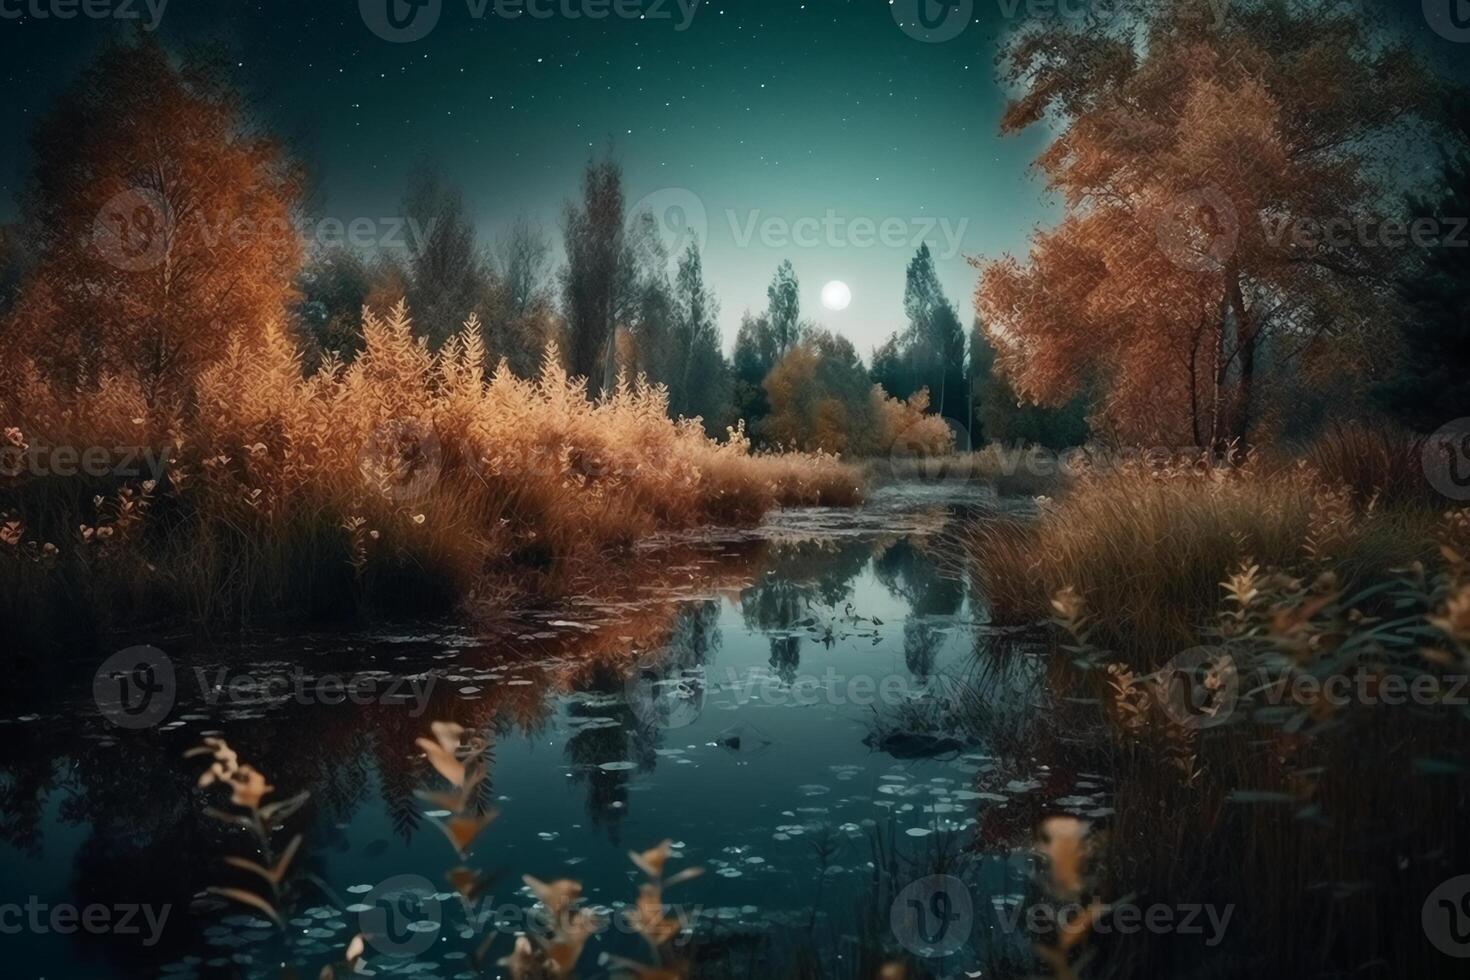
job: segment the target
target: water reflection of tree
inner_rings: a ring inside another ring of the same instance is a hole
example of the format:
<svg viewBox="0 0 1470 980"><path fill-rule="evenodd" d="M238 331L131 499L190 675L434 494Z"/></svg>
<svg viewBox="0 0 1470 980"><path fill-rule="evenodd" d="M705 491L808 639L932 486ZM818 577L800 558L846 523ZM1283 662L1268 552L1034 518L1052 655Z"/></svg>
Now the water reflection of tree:
<svg viewBox="0 0 1470 980"><path fill-rule="evenodd" d="M577 699L568 704L569 717L588 720L565 742L564 753L576 781L587 786L587 809L594 826L606 828L610 841L620 843L619 827L627 813L628 785L633 770L600 768L606 763L633 762L640 773L654 770L663 729L656 718L640 717L627 702L626 687L632 670L647 668L666 679L707 664L721 640L717 624L720 606L715 599L683 604L671 623L665 642L640 664L608 665L594 671L577 688L580 693L602 696Z"/></svg>
<svg viewBox="0 0 1470 980"><path fill-rule="evenodd" d="M857 539L840 539L835 541L807 541L784 543L772 549L772 570L741 592L740 603L744 624L750 631L768 633L791 630L810 616L815 605L830 608L847 601L853 593L853 581L865 568L872 553L872 541ZM790 684L795 678L800 668L802 636L785 632L769 638L770 651L769 664L774 675Z"/></svg>
<svg viewBox="0 0 1470 980"><path fill-rule="evenodd" d="M812 605L835 606L852 596L852 582L865 568L872 553L872 541L857 539L840 539L835 541L805 541L782 544L772 549L770 571L740 593L742 615L747 628L757 631L787 629L806 616Z"/></svg>
<svg viewBox="0 0 1470 980"><path fill-rule="evenodd" d="M922 619L910 616L904 623L903 633L905 662L908 669L916 678L926 679L932 674L939 649L942 644L944 637L932 624Z"/></svg>
<svg viewBox="0 0 1470 980"><path fill-rule="evenodd" d="M935 545L917 543L914 539L904 538L893 543L873 560L875 575L893 595L907 603L915 615L940 616L954 615L960 610L965 594L964 584L959 578L942 574L931 551Z"/></svg>

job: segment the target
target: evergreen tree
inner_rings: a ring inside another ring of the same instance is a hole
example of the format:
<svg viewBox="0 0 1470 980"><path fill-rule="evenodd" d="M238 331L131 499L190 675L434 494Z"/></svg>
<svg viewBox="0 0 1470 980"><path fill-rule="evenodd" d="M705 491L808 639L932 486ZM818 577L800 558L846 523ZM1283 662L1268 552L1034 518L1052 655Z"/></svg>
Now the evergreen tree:
<svg viewBox="0 0 1470 980"><path fill-rule="evenodd" d="M569 366L572 373L587 378L589 397L595 397L612 384L616 374L616 328L623 320L635 295L634 269L625 238L624 205L620 166L610 157L590 162L585 170L581 206L570 202L565 207L563 227L566 263L562 273L563 311L566 320Z"/></svg>
<svg viewBox="0 0 1470 980"><path fill-rule="evenodd" d="M491 303L492 277L477 243L476 230L465 212L462 194L435 170L425 167L415 173L403 203L404 215L411 220L407 265L409 280L407 297L416 333L427 338L434 349L461 330L471 312L486 320Z"/></svg>
<svg viewBox="0 0 1470 980"><path fill-rule="evenodd" d="M755 318L747 311L742 318L734 349L732 366L734 379L733 403L736 414L745 421L752 434L758 434L763 420L769 412L769 403L763 383L776 362L777 356L769 319L763 315Z"/></svg>
<svg viewBox="0 0 1470 980"><path fill-rule="evenodd" d="M721 350L717 300L704 283L701 257L696 244L691 242L680 260L675 279L676 329L674 353L677 358L677 368L668 380L671 396L671 409L678 415L702 418L708 434L719 435L730 422L732 389L730 370Z"/></svg>
<svg viewBox="0 0 1470 980"><path fill-rule="evenodd" d="M911 367L914 387L928 387L931 403L940 414L948 418L963 419L968 415L964 378L964 334L957 315L940 285L931 253L926 242L919 249L907 268L904 301L908 325L902 344Z"/></svg>
<svg viewBox="0 0 1470 980"><path fill-rule="evenodd" d="M1443 238L1421 251L1398 289L1406 310L1401 335L1405 354L1399 375L1379 388L1379 400L1393 415L1417 430L1430 432L1453 420L1470 416L1470 251L1462 225L1470 211L1470 113L1461 90L1458 104L1451 107L1452 144L1446 148L1443 170L1443 185L1436 197L1410 199L1408 226L1412 230L1416 222L1428 220ZM1458 246L1447 238L1459 227Z"/></svg>
<svg viewBox="0 0 1470 980"><path fill-rule="evenodd" d="M790 260L783 260L768 287L768 301L767 318L775 347L775 353L778 358L802 339L803 325L800 320L799 282Z"/></svg>

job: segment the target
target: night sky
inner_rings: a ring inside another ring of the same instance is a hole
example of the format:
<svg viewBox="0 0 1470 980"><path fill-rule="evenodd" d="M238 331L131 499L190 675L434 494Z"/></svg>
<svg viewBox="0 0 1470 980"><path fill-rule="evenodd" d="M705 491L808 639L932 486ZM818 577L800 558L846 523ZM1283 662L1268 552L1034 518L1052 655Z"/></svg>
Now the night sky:
<svg viewBox="0 0 1470 980"><path fill-rule="evenodd" d="M307 162L317 182L312 215L347 219L395 217L411 170L432 163L460 186L485 241L521 211L542 225L559 247L561 203L576 192L584 162L609 144L623 165L629 203L651 195L655 213L676 226L687 213L705 237L705 274L720 299L727 344L743 310L764 308L766 284L780 259L791 258L802 281L804 313L850 336L863 353L901 325L904 269L922 235L931 245L949 296L967 323L974 276L964 257L1022 250L1032 228L1057 214L1029 165L1046 137L1041 130L1002 140L996 129L1005 96L995 83L994 58L1011 0L974 0L969 26L942 43L921 41L902 30L885 0L705 0L689 19L675 0L623 0L616 9L645 11L645 19L565 17L562 10L587 12L586 0L538 0L551 17L506 19L476 0L431 0L406 30L434 26L420 39L394 43L376 34L385 0L168 0L157 30L170 45L209 40L224 45L263 120ZM107 37L135 28L136 21L14 15L57 0L0 0L0 67L7 96L0 108L0 215L10 219L27 164L25 138L33 121ZM852 286L853 304L841 314L821 308L817 294L833 278ZM1470 46L1443 41L1409 19L1440 59L1463 68ZM761 228L769 218L807 221L816 241L796 241L796 227ZM888 236L866 243L854 219L887 224ZM123 7L150 21L146 0L88 0Z"/></svg>

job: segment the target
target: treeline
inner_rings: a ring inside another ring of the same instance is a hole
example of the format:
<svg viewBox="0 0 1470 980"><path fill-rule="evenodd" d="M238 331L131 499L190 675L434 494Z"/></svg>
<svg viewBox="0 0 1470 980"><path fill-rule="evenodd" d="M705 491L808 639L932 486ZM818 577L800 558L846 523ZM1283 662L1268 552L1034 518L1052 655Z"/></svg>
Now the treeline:
<svg viewBox="0 0 1470 980"><path fill-rule="evenodd" d="M488 241L479 236L460 189L427 164L412 174L395 220L314 221L310 178L277 140L254 125L227 72L198 52L174 56L149 37L106 48L61 97L32 133L33 169L21 198L22 220L0 235L0 327L13 354L0 367L15 391L28 374L74 389L93 388L119 376L137 380L160 426L189 405L194 380L236 343L257 346L273 323L295 338L307 377L326 365L351 364L362 348L362 310L386 311L406 299L415 335L434 353L473 321L489 363L529 379L552 344L594 400L639 375L666 388L670 416L700 419L711 437L740 425L757 445L864 455L940 451L989 438L1070 443L1081 439L1080 413L1021 408L1007 384L991 372L995 358L978 328L966 339L925 245L907 266L905 324L865 363L848 339L818 328L802 315L798 274L789 260L774 270L765 309L744 314L731 358L723 350L717 298L705 279L703 257L694 242L670 256L652 212L629 213L620 166L608 155L587 164L579 194L565 204L558 229L548 230L522 215ZM161 157L152 133L171 134ZM558 231L563 261L553 257Z"/></svg>

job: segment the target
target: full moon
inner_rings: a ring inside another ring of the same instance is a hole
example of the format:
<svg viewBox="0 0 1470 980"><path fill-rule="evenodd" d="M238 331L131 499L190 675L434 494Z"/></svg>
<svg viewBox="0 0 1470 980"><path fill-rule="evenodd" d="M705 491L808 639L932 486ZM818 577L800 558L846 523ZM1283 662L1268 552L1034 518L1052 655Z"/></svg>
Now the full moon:
<svg viewBox="0 0 1470 980"><path fill-rule="evenodd" d="M851 300L851 292L849 288L844 282L837 280L826 282L821 291L821 301L824 307L834 311L844 310L849 304Z"/></svg>

